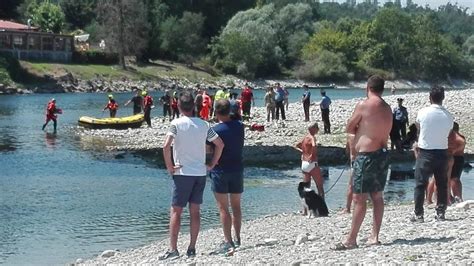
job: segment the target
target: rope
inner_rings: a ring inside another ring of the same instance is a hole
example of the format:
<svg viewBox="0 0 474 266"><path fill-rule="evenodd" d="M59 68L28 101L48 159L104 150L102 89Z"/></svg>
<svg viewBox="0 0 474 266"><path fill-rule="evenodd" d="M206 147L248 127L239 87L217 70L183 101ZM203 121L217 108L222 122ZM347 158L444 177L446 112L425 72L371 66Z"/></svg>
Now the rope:
<svg viewBox="0 0 474 266"><path fill-rule="evenodd" d="M346 163L346 167L342 170L340 174L336 180L332 185L326 192L325 190L325 195L327 195L334 187L338 182L347 168L348 168L349 165L350 167L350 158L347 165Z"/></svg>

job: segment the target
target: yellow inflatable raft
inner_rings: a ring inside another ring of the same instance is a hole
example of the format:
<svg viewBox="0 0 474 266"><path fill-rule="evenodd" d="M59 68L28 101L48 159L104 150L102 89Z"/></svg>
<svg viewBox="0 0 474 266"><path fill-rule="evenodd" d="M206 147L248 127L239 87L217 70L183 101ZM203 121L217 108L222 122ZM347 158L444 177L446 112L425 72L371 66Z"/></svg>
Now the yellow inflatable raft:
<svg viewBox="0 0 474 266"><path fill-rule="evenodd" d="M80 117L78 122L80 126L87 128L96 129L120 129L137 128L141 127L141 126L144 121L144 114L138 114L131 116L126 117L110 118L96 118L85 116Z"/></svg>

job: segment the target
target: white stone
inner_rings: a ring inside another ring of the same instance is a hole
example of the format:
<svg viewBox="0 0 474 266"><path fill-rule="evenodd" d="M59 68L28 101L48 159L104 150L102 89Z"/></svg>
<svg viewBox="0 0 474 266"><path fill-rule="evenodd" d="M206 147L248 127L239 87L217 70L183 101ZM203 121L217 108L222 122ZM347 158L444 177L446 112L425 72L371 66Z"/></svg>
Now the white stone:
<svg viewBox="0 0 474 266"><path fill-rule="evenodd" d="M465 201L464 201L455 205L455 208L460 209L468 210L473 204L474 206L474 200L467 200Z"/></svg>
<svg viewBox="0 0 474 266"><path fill-rule="evenodd" d="M304 234L301 234L297 236L295 243L295 245L299 245L304 243L308 241L308 236Z"/></svg>
<svg viewBox="0 0 474 266"><path fill-rule="evenodd" d="M117 251L113 250L106 250L102 252L100 256L100 257L104 258L108 258L112 257L116 255Z"/></svg>
<svg viewBox="0 0 474 266"><path fill-rule="evenodd" d="M278 239L270 238L266 238L268 239L264 239L264 243L267 245L274 245L278 243Z"/></svg>

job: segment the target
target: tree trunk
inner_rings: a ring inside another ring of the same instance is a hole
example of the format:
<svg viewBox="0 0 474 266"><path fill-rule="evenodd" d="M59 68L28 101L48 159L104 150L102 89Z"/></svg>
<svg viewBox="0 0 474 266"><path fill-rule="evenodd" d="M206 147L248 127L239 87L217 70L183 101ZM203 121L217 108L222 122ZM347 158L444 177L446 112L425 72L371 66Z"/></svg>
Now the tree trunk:
<svg viewBox="0 0 474 266"><path fill-rule="evenodd" d="M126 69L125 58L125 48L124 29L125 25L123 11L123 5L122 0L118 0L119 16L119 58L121 67L125 70Z"/></svg>

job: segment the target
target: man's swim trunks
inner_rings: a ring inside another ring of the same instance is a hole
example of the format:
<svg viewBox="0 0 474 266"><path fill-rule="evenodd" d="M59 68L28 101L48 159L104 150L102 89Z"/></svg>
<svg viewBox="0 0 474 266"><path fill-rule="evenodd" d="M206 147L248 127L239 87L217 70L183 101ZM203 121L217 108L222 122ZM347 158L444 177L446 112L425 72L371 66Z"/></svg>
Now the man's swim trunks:
<svg viewBox="0 0 474 266"><path fill-rule="evenodd" d="M383 191L386 183L387 176L389 163L388 160L388 151L384 148L373 152L360 152L356 157L353 163L353 178L352 182L353 188L353 192L357 194L374 192Z"/></svg>
<svg viewBox="0 0 474 266"><path fill-rule="evenodd" d="M454 163L452 167L452 172L451 177L454 178L460 178L463 170L464 164L464 157L462 156L453 156L454 160Z"/></svg>

